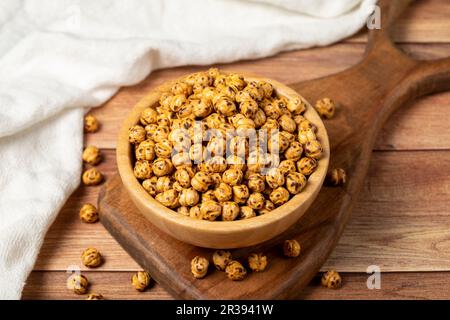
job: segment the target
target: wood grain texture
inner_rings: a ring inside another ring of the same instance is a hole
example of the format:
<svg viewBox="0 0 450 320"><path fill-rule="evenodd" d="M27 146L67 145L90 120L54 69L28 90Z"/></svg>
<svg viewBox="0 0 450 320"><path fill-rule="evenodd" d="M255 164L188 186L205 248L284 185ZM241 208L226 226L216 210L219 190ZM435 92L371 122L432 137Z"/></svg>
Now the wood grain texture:
<svg viewBox="0 0 450 320"><path fill-rule="evenodd" d="M436 139L436 132L444 136L450 135L450 127L443 121L442 116L450 107L450 93L444 93L426 97L398 111L388 120L375 144L375 149L380 150L443 149L450 148L450 139ZM219 66L225 70L241 70L251 73L258 73L285 83L292 83L324 76L341 71L356 63L362 58L364 51L364 46L359 44L339 44L332 47L290 52L256 61L245 61ZM102 148L115 148L119 129L125 116L129 113L133 105L138 101L150 90L165 81L176 78L188 73L204 69L204 67L183 67L156 71L138 85L122 89L109 101L101 107L94 109L93 113L102 122L102 127L99 133L86 135L86 144L92 144ZM409 54L419 59L435 59L444 56L450 52L450 45L407 45L401 47Z"/></svg>
<svg viewBox="0 0 450 320"><path fill-rule="evenodd" d="M319 283L319 278L315 278L305 289L298 298L310 300L335 299L367 299L371 300L386 299L450 299L450 293L447 286L442 284L449 276L449 272L430 272L428 273L381 273L381 290L368 290L366 284L368 275L364 273L341 273L343 280L343 286L338 290L331 290L321 287ZM130 285L131 272L83 272L92 284L90 292L101 293L105 298L110 300L117 299L124 300L128 299L143 300L173 299L171 295L158 284L154 284L144 292L137 292ZM85 299L86 295L80 296L76 295L66 289L65 284L68 274L61 272L32 272L28 280L23 293L23 299L81 300Z"/></svg>

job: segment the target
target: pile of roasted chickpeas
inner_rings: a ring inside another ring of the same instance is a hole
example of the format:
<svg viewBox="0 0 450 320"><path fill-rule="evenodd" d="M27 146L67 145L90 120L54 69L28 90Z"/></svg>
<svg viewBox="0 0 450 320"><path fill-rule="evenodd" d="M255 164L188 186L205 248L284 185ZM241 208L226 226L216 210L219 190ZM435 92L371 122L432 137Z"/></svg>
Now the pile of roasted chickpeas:
<svg viewBox="0 0 450 320"><path fill-rule="evenodd" d="M163 205L191 218L213 221L230 221L250 218L264 214L282 205L305 188L309 177L316 169L322 154L322 146L316 135L317 127L303 116L307 107L300 97L287 98L278 94L270 82L262 81L249 81L237 73L224 74L214 67L205 72L198 72L174 83L167 91L162 93L158 104L144 109L140 117L140 123L129 128L129 142L133 145L135 152L134 174L148 193ZM324 103L322 109L329 105Z"/></svg>

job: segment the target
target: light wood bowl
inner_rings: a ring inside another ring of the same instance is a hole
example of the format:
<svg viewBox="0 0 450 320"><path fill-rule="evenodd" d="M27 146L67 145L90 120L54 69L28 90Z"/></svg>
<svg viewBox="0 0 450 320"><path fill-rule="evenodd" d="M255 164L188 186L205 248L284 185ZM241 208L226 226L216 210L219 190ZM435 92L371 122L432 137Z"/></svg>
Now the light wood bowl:
<svg viewBox="0 0 450 320"><path fill-rule="evenodd" d="M323 155L315 172L309 177L307 185L303 191L290 199L287 203L266 214L245 220L227 221L208 221L198 220L181 215L161 204L147 193L133 174L133 165L134 157L132 153L133 149L128 141L128 129L139 122L140 114L143 109L157 103L162 92L166 91L176 80L168 82L153 90L134 106L132 111L125 120L119 134L117 146L117 165L124 186L133 201L142 214L160 229L176 239L201 247L221 249L246 247L261 243L282 233L301 217L315 199L323 183L327 172L329 161L329 143L326 130L320 117L311 105L295 91L283 84L273 80L255 76L248 76L244 74L246 80L266 81L272 84L278 94L287 98L299 97L306 103L307 109L304 116L317 126L317 135L323 146Z"/></svg>

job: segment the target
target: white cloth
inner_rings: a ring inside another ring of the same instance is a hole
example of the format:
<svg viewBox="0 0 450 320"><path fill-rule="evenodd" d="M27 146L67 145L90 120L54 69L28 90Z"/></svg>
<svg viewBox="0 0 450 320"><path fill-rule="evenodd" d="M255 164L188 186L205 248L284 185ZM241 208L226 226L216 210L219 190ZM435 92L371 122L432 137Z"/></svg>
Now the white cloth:
<svg viewBox="0 0 450 320"><path fill-rule="evenodd" d="M243 1L209 0L131 0L127 1L97 0L22 0L1 0L0 5L0 299L19 299L25 281L32 268L46 232L63 204L79 183L81 170L82 134L82 117L87 108L100 105L114 94L119 87L138 83L154 69L191 64L203 65L269 56L281 51L331 44L354 33L363 26L376 0L259 0Z"/></svg>

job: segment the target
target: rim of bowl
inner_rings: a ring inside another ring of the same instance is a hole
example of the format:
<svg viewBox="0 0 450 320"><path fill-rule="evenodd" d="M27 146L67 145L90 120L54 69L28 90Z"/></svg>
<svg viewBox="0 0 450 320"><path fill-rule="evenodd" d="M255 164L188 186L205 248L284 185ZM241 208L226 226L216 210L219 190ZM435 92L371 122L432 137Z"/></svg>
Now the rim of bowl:
<svg viewBox="0 0 450 320"><path fill-rule="evenodd" d="M176 224L186 229L191 229L194 233L197 229L202 229L219 234L227 234L234 231L241 231L245 230L252 231L276 222L291 214L305 203L308 198L314 195L316 190L321 188L328 170L330 146L326 129L321 118L308 101L295 91L286 85L271 79L240 72L247 81L266 81L272 84L278 94L290 98L298 97L304 102L307 108L303 115L317 127L317 136L323 146L323 153L318 162L318 167L308 178L308 182L304 190L293 197L289 201L266 214L243 220L225 221L213 221L199 220L184 216L164 206L147 193L134 175L131 152L131 145L128 140L128 129L132 126L138 124L141 112L144 108L152 106L157 103L162 92L172 84L183 79L189 75L165 82L145 95L133 108L126 118L119 133L116 154L119 173L127 192L133 192L136 198L162 220ZM221 72L227 74L233 71Z"/></svg>

